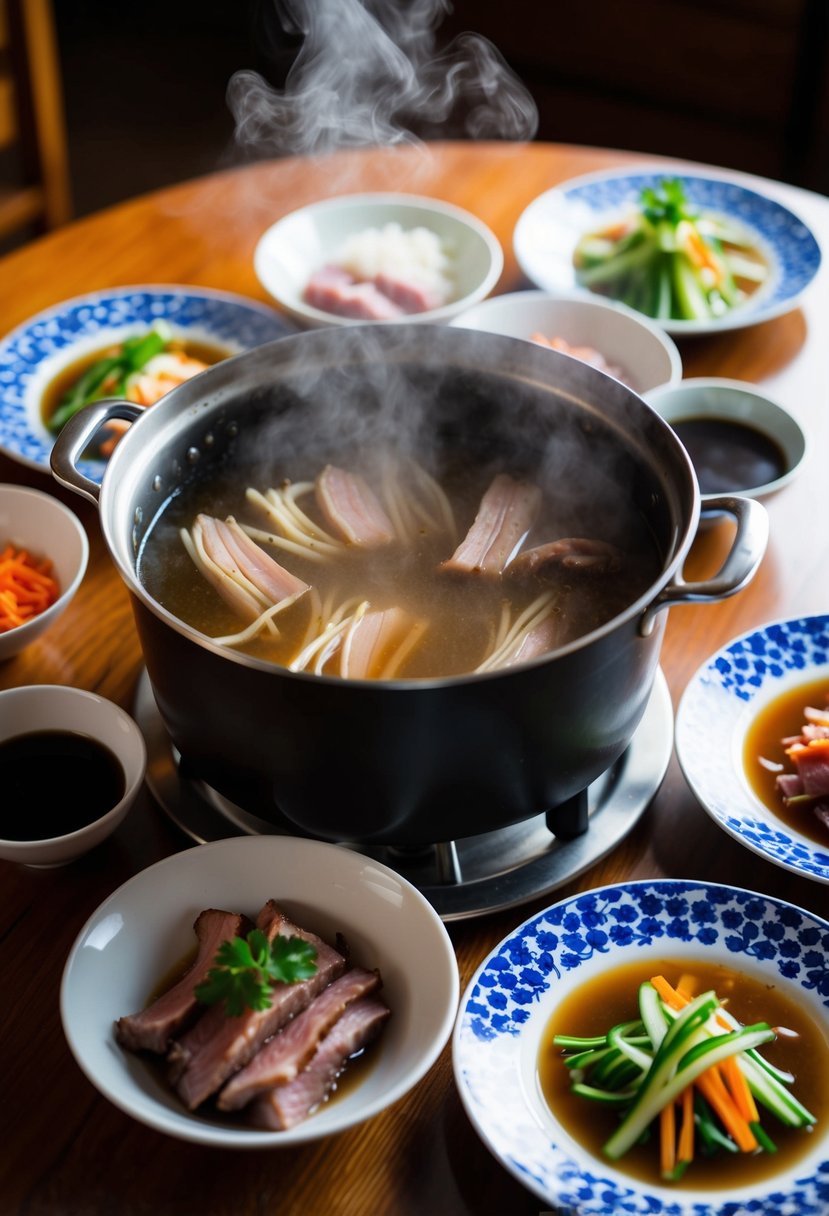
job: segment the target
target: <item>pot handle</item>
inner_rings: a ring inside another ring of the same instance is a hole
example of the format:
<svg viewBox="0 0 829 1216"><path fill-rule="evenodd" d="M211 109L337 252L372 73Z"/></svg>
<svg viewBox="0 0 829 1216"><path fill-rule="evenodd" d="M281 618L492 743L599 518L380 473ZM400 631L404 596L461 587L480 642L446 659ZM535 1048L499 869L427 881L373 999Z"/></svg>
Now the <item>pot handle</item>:
<svg viewBox="0 0 829 1216"><path fill-rule="evenodd" d="M79 471L77 466L97 431L109 420L116 419L133 422L144 412L145 407L121 400L110 399L98 401L86 406L68 420L59 433L51 452L50 459L51 471L58 483L97 504L101 488L99 484Z"/></svg>
<svg viewBox="0 0 829 1216"><path fill-rule="evenodd" d="M680 573L673 582L664 587L644 612L639 623L640 636L649 636L653 630L657 613L675 604L709 602L721 600L741 590L753 577L765 553L769 532L768 512L757 500L739 496L722 496L706 500L704 511L729 514L737 521L737 530L732 547L721 568L714 578L702 582L685 583Z"/></svg>

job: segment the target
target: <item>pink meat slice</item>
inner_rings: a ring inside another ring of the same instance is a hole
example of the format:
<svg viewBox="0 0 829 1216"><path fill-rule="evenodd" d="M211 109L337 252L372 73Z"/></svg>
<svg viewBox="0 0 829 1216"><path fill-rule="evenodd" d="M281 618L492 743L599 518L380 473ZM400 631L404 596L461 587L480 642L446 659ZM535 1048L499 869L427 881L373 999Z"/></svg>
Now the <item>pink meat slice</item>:
<svg viewBox="0 0 829 1216"><path fill-rule="evenodd" d="M533 659L549 652L561 645L563 629L560 619L555 615L544 619L523 637L519 648L503 663L505 667Z"/></svg>
<svg viewBox="0 0 829 1216"><path fill-rule="evenodd" d="M804 793L810 796L823 798L829 796L829 740L824 738L811 741L805 745L796 744L788 750L788 755L795 765L799 777L802 783Z"/></svg>
<svg viewBox="0 0 829 1216"><path fill-rule="evenodd" d="M160 1054L168 1050L172 1038L183 1030L196 1017L199 1007L194 990L203 980L212 965L220 945L246 931L249 926L246 917L217 909L205 909L193 923L198 945L195 960L178 982L139 1013L122 1017L116 1021L115 1031L118 1042L127 1049L135 1051L146 1050Z"/></svg>
<svg viewBox="0 0 829 1216"><path fill-rule="evenodd" d="M507 474L497 474L482 499L475 519L465 538L452 556L441 564L442 569L500 575L529 532L540 510L541 492L537 486L515 480Z"/></svg>
<svg viewBox="0 0 829 1216"><path fill-rule="evenodd" d="M409 642L414 643L424 630L413 618L398 606L387 609L367 612L347 634L343 644L340 662L340 675L350 678L374 678L384 675L394 675L411 649ZM387 665L394 670L386 672Z"/></svg>
<svg viewBox="0 0 829 1216"><path fill-rule="evenodd" d="M378 498L363 478L336 466L328 465L318 476L315 483L315 491L318 504L332 530L348 543L367 548L372 548L386 545L394 539L394 527Z"/></svg>
<svg viewBox="0 0 829 1216"><path fill-rule="evenodd" d="M321 1041L350 1004L381 986L378 972L355 967L345 973L326 988L301 1012L294 1017L283 1029L264 1044L248 1064L228 1081L218 1096L217 1105L224 1110L240 1109L263 1091L290 1082L305 1068Z"/></svg>
<svg viewBox="0 0 829 1216"><path fill-rule="evenodd" d="M438 308L445 302L440 292L412 281L406 280L385 273L381 273L374 277L373 282L379 291L407 314L414 314Z"/></svg>
<svg viewBox="0 0 829 1216"><path fill-rule="evenodd" d="M237 1017L228 1016L222 1004L212 1005L186 1034L174 1042L167 1057L170 1079L187 1108L192 1110L198 1107L234 1073L247 1064L267 1038L276 1033L345 969L346 959L316 935L298 927L287 918L273 901L268 901L257 919L257 924L271 941L277 933L288 937L295 936L312 943L317 948L316 973L308 980L274 986L271 1004L267 1010L247 1010Z"/></svg>
<svg viewBox="0 0 829 1216"><path fill-rule="evenodd" d="M352 1056L367 1046L378 1036L390 1014L388 1006L374 996L366 996L349 1005L319 1046L306 1068L292 1082L277 1086L258 1097L248 1107L249 1120L253 1125L271 1130L286 1130L305 1120L327 1097Z"/></svg>
<svg viewBox="0 0 829 1216"><path fill-rule="evenodd" d="M397 319L406 314L403 309L370 281L359 282L348 272L336 266L327 266L316 272L307 283L303 296L305 302L322 311L357 320L389 321Z"/></svg>
<svg viewBox="0 0 829 1216"><path fill-rule="evenodd" d="M308 590L308 584L285 569L250 538L235 520L225 521L200 513L194 523L194 531L200 533L205 554L223 571L231 576L240 574L256 587L267 599L274 603ZM259 615L262 607L230 578L225 580L207 567L204 572L209 581L230 606L252 619Z"/></svg>
<svg viewBox="0 0 829 1216"><path fill-rule="evenodd" d="M561 539L528 549L518 554L508 567L508 574L519 576L527 574L542 574L548 568L558 566L568 569L596 573L614 572L622 566L622 555L615 546L597 539L575 537Z"/></svg>

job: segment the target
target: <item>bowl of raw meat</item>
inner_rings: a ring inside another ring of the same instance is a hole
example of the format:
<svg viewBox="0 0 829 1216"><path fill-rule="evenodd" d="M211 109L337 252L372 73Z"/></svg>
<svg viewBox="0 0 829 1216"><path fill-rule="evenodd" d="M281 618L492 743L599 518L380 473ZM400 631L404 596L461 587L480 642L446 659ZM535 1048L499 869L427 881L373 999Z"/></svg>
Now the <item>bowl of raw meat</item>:
<svg viewBox="0 0 829 1216"><path fill-rule="evenodd" d="M445 322L485 298L495 288L503 268L503 251L495 235L473 214L438 199L395 193L369 193L328 198L289 213L263 232L255 250L254 265L259 280L278 305L296 321L307 327L373 322Z"/></svg>
<svg viewBox="0 0 829 1216"><path fill-rule="evenodd" d="M655 322L622 304L613 301L591 300L575 294L555 294L533 289L494 296L461 313L451 321L452 326L525 339L578 358L605 373L615 377L640 394L664 385L679 383L682 376L681 356L674 340Z"/></svg>
<svg viewBox="0 0 829 1216"><path fill-rule="evenodd" d="M397 1101L428 1072L450 1037L459 997L459 977L452 942L436 911L418 889L384 865L345 847L301 838L245 836L194 847L164 859L134 876L106 899L82 929L68 957L61 985L61 1016L69 1048L90 1082L115 1106L143 1124L181 1140L229 1148L263 1149L315 1140L360 1124Z"/></svg>

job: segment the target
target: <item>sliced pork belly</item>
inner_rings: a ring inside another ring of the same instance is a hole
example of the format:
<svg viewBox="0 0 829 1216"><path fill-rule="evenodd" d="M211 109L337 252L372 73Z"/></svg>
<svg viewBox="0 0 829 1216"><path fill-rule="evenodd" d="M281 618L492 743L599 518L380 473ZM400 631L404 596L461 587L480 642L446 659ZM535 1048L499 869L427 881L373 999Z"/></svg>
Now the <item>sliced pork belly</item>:
<svg viewBox="0 0 829 1216"><path fill-rule="evenodd" d="M305 1069L292 1082L272 1088L254 1100L248 1107L249 1121L255 1126L273 1130L286 1130L303 1121L325 1100L351 1057L364 1048L377 1037L390 1014L388 1006L374 996L366 996L349 1005L322 1041Z"/></svg>
<svg viewBox="0 0 829 1216"><path fill-rule="evenodd" d="M482 499L475 519L466 537L451 557L441 564L442 569L464 572L475 572L500 576L525 539L537 517L541 504L541 492L538 487L515 480L507 474L497 474Z"/></svg>
<svg viewBox="0 0 829 1216"><path fill-rule="evenodd" d="M306 1066L324 1037L331 1029L350 1004L381 986L379 972L354 967L347 971L325 989L283 1029L264 1044L248 1064L229 1080L220 1093L217 1102L220 1109L232 1110L241 1108L263 1091L291 1082Z"/></svg>
<svg viewBox="0 0 829 1216"><path fill-rule="evenodd" d="M340 659L340 675L349 678L393 678L398 672L427 627L397 606L384 610L368 611L354 621L344 636Z"/></svg>
<svg viewBox="0 0 829 1216"><path fill-rule="evenodd" d="M622 554L615 546L597 539L574 537L561 539L528 549L518 554L508 566L507 571L510 575L521 576L530 574L542 576L547 569L554 567L596 573L614 572L622 567Z"/></svg>
<svg viewBox="0 0 829 1216"><path fill-rule="evenodd" d="M346 959L316 935L298 927L287 918L273 901L268 901L257 919L257 925L271 941L277 933L287 937L295 936L313 944L317 948L316 973L308 980L274 986L271 1005L267 1010L247 1010L237 1017L228 1017L222 1003L209 1007L195 1025L173 1044L168 1055L170 1080L188 1109L196 1109L233 1074L248 1063L266 1039L277 1032L345 969Z"/></svg>
<svg viewBox="0 0 829 1216"><path fill-rule="evenodd" d="M318 476L315 483L315 491L318 504L332 530L348 543L367 548L381 547L394 540L394 527L380 501L362 477L329 464Z"/></svg>
<svg viewBox="0 0 829 1216"><path fill-rule="evenodd" d="M398 319L405 314L404 309L391 298L382 292L375 283L365 281L359 282L347 271L335 266L326 266L317 271L310 279L303 294L303 299L313 307L332 314L358 320L388 321Z"/></svg>
<svg viewBox="0 0 829 1216"><path fill-rule="evenodd" d="M230 607L248 620L255 620L265 608L308 590L308 585L281 566L249 537L234 519L225 521L200 513L195 520L190 534L182 532L182 538L191 556L204 576Z"/></svg>
<svg viewBox="0 0 829 1216"><path fill-rule="evenodd" d="M829 738L816 738L804 744L797 743L788 749L787 754L794 764L806 795L818 798L829 797Z"/></svg>
<svg viewBox="0 0 829 1216"><path fill-rule="evenodd" d="M222 943L248 931L250 925L246 918L240 915L216 909L206 909L200 913L194 924L198 947L195 960L178 982L141 1012L118 1019L115 1030L117 1041L132 1051L146 1050L161 1054L168 1050L172 1038L183 1030L194 1020L199 1008L194 991L206 976Z"/></svg>

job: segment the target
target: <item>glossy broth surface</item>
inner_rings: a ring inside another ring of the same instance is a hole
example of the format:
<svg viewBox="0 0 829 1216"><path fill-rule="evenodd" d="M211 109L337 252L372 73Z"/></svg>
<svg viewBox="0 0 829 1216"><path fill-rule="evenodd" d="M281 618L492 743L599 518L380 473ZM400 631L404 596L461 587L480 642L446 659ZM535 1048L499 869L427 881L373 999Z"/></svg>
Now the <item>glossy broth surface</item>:
<svg viewBox="0 0 829 1216"><path fill-rule="evenodd" d="M825 1137L829 1111L829 1039L798 998L797 989L758 980L741 971L698 960L675 961L667 958L621 965L585 983L559 1004L545 1029L538 1060L538 1082L548 1106L570 1135L604 1164L658 1187L717 1189L746 1186L786 1170L814 1146L816 1136ZM602 1147L617 1125L616 1114L570 1092L570 1075L552 1038L558 1034L585 1036L605 1034L615 1024L638 1017L637 995L639 984L660 973L674 986L684 973L697 977L697 993L713 989L731 1012L744 1026L761 1020L797 1032L797 1038L780 1037L759 1049L765 1059L796 1076L790 1090L819 1120L812 1131L785 1128L770 1114L762 1114L761 1122L779 1149L776 1153L744 1154L728 1153L706 1158L698 1154L678 1183L666 1183L659 1177L658 1136L634 1147L615 1164L602 1157Z"/></svg>

